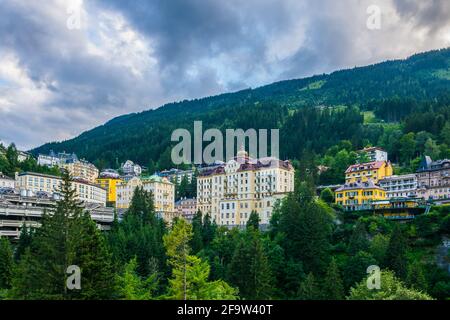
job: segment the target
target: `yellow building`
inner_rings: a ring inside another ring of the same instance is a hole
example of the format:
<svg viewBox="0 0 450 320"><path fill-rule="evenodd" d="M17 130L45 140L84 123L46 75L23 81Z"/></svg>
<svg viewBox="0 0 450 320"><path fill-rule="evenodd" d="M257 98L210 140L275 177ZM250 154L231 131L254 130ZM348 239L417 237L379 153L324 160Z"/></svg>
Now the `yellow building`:
<svg viewBox="0 0 450 320"><path fill-rule="evenodd" d="M345 172L345 182L346 184L366 182L370 180L377 184L379 180L383 179L386 177L392 176L393 170L391 163L388 161L377 161L373 162L365 163L351 165Z"/></svg>
<svg viewBox="0 0 450 320"><path fill-rule="evenodd" d="M369 181L358 183L354 183L346 184L335 191L335 203L342 206L347 210L362 210L366 208L369 209L374 201L378 201L387 199L386 192L384 189L374 184L370 179Z"/></svg>
<svg viewBox="0 0 450 320"><path fill-rule="evenodd" d="M99 184L103 189L107 190L107 202L112 203L114 206L117 200L117 184L121 183L122 179L118 178L102 177L96 179L97 184Z"/></svg>

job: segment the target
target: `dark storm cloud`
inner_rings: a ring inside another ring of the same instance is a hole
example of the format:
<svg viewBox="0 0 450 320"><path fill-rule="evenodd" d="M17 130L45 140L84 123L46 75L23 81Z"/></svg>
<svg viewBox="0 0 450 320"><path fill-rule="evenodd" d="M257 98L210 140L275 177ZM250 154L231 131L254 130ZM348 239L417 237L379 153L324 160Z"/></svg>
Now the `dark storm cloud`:
<svg viewBox="0 0 450 320"><path fill-rule="evenodd" d="M395 0L394 3L399 14L405 18L410 20L417 26L427 29L429 33L435 33L443 29L447 29L448 32L450 17L450 1L446 0L424 0L420 1L414 0Z"/></svg>
<svg viewBox="0 0 450 320"><path fill-rule="evenodd" d="M448 46L450 42L449 19L449 1L371 0L321 1L281 0L135 0L83 1L83 19L82 30L69 30L66 26L68 4L82 0L48 0L44 1L0 0L0 116L3 121L0 130L0 140L13 141L26 148L48 141L68 138L120 114L142 110L175 100L194 98L251 87L289 78L296 78L353 66L373 63L386 59L403 58L416 52ZM382 29L374 31L367 28L367 7L373 4L378 5L382 13Z"/></svg>

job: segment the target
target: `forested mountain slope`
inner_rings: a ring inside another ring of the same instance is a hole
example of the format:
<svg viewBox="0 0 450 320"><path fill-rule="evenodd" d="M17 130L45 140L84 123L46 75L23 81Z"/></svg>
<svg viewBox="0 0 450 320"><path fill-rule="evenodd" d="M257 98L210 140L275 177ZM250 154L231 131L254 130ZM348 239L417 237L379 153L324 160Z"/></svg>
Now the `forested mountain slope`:
<svg viewBox="0 0 450 320"><path fill-rule="evenodd" d="M131 159L143 165L155 164L160 169L170 166L170 134L176 128L185 128L192 131L194 120L202 120L204 130L210 127L221 128L280 128L281 139L280 146L283 157L298 158L307 150L320 153L343 139L350 140L357 146L369 141L376 142L368 138L360 110L373 110L378 117L387 121L398 121L416 111L411 106L427 103L435 103L436 98L446 101L450 90L450 48L415 55L405 60L388 61L369 66L339 71L326 75L319 75L302 79L282 81L258 88L199 99L167 104L157 109L118 117L73 139L61 142L49 143L33 150L34 153L46 153L52 150L74 152L102 167L108 166L115 167L126 159ZM392 106L402 108L397 120L396 111L393 119L384 116L382 105L387 111L392 111ZM375 131L369 134L377 135Z"/></svg>

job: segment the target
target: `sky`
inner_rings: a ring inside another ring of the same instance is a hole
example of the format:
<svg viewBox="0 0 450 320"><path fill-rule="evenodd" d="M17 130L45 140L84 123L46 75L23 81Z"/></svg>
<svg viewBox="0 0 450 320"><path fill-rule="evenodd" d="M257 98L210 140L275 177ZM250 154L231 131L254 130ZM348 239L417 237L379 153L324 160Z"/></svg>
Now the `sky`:
<svg viewBox="0 0 450 320"><path fill-rule="evenodd" d="M18 0L0 0L0 139L4 144L14 142L20 149L27 150L47 142L69 139L118 115L156 108L167 102L196 98L268 84L275 81L302 77L394 59L404 58L416 53L450 46L450 0L314 0L132 0L50 0L40 1Z"/></svg>

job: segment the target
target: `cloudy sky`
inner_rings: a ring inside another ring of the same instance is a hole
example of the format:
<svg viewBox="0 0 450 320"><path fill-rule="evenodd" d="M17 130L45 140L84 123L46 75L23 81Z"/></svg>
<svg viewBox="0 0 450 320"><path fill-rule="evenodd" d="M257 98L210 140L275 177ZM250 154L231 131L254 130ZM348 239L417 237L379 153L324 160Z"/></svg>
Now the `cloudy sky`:
<svg viewBox="0 0 450 320"><path fill-rule="evenodd" d="M131 1L113 0L0 0L0 140L5 143L14 142L22 149L32 148L45 142L71 138L118 115L157 107L164 103L253 87L284 79L297 78L344 68L370 64L388 59L404 58L414 53L450 46L450 1L446 0L315 0L135 0Z"/></svg>

